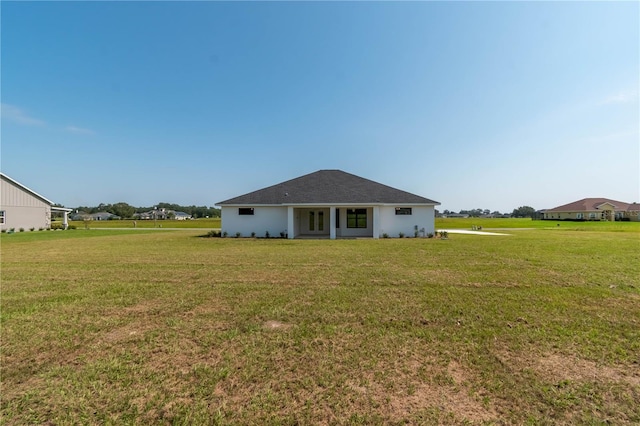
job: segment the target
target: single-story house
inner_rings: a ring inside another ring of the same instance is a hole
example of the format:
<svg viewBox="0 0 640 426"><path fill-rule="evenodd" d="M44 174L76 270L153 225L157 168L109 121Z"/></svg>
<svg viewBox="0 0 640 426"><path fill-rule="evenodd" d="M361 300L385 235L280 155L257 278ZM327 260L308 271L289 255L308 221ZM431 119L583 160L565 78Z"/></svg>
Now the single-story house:
<svg viewBox="0 0 640 426"><path fill-rule="evenodd" d="M4 174L0 173L1 186L0 189L0 229L7 230L32 229L47 229L51 227L51 212L63 212L63 225L65 229L68 227L68 213L73 210L60 207L55 207L53 202Z"/></svg>
<svg viewBox="0 0 640 426"><path fill-rule="evenodd" d="M145 212L139 213L134 214L134 218L142 220L154 220L152 219L163 220L171 219L180 220L188 220L193 219L191 215L185 212L171 210L163 208L156 209Z"/></svg>
<svg viewBox="0 0 640 426"><path fill-rule="evenodd" d="M177 220L191 220L192 218L193 217L189 214L185 212L177 211L173 211L174 219Z"/></svg>
<svg viewBox="0 0 640 426"><path fill-rule="evenodd" d="M90 213L83 211L76 210L76 211L69 216L72 221L76 221L91 220Z"/></svg>
<svg viewBox="0 0 640 426"><path fill-rule="evenodd" d="M117 220L121 219L120 216L107 212L98 212L89 215L89 220L99 221L110 220Z"/></svg>
<svg viewBox="0 0 640 426"><path fill-rule="evenodd" d="M259 236L269 235L274 236L284 235L290 238L310 237L335 239L340 238L365 237L378 238L383 236L398 237L400 233L411 237L417 231L420 236L435 232L435 206L440 203L424 197L397 189L339 170L321 170L303 176L217 203L221 207L222 231L232 235L239 233L245 237L254 233Z"/></svg>
<svg viewBox="0 0 640 426"><path fill-rule="evenodd" d="M469 218L469 215L467 214L450 213L448 214L443 214L442 218Z"/></svg>
<svg viewBox="0 0 640 426"><path fill-rule="evenodd" d="M542 211L544 220L571 220L612 221L617 220L640 221L640 204L635 202L631 204L605 198L585 198L580 200L553 208Z"/></svg>

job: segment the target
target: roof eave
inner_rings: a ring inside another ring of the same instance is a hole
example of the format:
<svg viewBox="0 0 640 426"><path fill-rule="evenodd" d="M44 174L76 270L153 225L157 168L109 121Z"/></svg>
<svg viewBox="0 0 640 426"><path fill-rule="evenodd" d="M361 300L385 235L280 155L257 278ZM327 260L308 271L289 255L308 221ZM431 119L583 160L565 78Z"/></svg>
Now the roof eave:
<svg viewBox="0 0 640 426"><path fill-rule="evenodd" d="M379 202L361 202L357 203L349 202L341 202L337 203L327 202L292 203L281 203L277 204L271 203L266 204L256 203L221 203L215 204L215 206L224 207L243 207L248 206L271 207L290 207L303 206L307 207L314 206L323 206L327 207L336 206L342 207L351 206L423 206L438 206L442 203L433 201L435 202L423 203L401 202L397 203Z"/></svg>

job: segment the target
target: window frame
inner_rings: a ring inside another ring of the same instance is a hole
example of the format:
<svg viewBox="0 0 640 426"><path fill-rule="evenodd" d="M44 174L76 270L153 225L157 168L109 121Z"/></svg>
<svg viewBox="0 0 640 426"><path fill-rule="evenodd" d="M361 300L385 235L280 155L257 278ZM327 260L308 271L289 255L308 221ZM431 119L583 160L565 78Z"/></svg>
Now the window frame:
<svg viewBox="0 0 640 426"><path fill-rule="evenodd" d="M399 215L404 216L412 215L412 207L396 207L395 210L395 215Z"/></svg>
<svg viewBox="0 0 640 426"><path fill-rule="evenodd" d="M252 208L245 208L239 207L238 210L238 215L249 216L250 216L254 215L255 211L254 210L256 209Z"/></svg>
<svg viewBox="0 0 640 426"><path fill-rule="evenodd" d="M0 224L5 224L6 222L6 210L0 210Z"/></svg>
<svg viewBox="0 0 640 426"><path fill-rule="evenodd" d="M367 218L368 214L366 208L355 208L351 209L347 209L347 229L365 229L368 227Z"/></svg>

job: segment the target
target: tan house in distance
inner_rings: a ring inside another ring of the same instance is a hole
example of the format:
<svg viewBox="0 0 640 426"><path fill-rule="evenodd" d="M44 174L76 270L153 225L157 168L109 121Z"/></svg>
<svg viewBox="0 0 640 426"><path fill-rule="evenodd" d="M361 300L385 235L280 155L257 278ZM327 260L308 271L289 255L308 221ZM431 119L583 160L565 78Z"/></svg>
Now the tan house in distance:
<svg viewBox="0 0 640 426"><path fill-rule="evenodd" d="M63 214L63 226L66 230L68 223L67 217L71 209L53 206L53 202L4 174L0 172L0 229L4 231L6 230L47 229L51 227L51 212L59 212Z"/></svg>
<svg viewBox="0 0 640 426"><path fill-rule="evenodd" d="M631 204L605 198L586 198L574 202L543 211L543 219L548 220L575 220L608 221L621 220L628 221L640 221L640 204L635 202Z"/></svg>

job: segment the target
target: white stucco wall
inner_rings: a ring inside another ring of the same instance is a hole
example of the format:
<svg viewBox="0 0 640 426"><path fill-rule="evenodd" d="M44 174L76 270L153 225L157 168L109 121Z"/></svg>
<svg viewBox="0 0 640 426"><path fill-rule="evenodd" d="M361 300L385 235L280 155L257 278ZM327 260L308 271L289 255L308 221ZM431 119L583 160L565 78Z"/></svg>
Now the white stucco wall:
<svg viewBox="0 0 640 426"><path fill-rule="evenodd" d="M419 230L424 228L426 234L435 232L435 210L433 206L382 206L379 208L380 216L380 237L385 233L392 238L398 238L400 231L408 237L413 237L416 224ZM412 207L412 215L395 215L396 207Z"/></svg>
<svg viewBox="0 0 640 426"><path fill-rule="evenodd" d="M239 208L230 206L221 206L221 221L222 231L227 232L230 237L239 232L245 237L249 237L253 231L259 237L264 237L267 231L273 237L279 237L281 232L287 230L287 207L269 207L254 207L254 215L238 215Z"/></svg>
<svg viewBox="0 0 640 426"><path fill-rule="evenodd" d="M338 206L340 228L336 229L336 237L380 237L385 233L392 238L398 238L401 231L408 237L414 237L414 228L417 224L419 230L424 228L426 232L418 234L421 236L435 232L435 213L434 206L410 206L406 205L398 206L391 206L367 207L367 228L347 228L347 209L350 207ZM231 238L239 231L243 237L249 237L253 231L259 237L264 237L267 230L272 237L279 237L281 232L286 231L294 236L302 234L309 235L307 218L309 209L325 211L324 224L325 228L323 232L316 231L316 233L329 235L330 229L330 215L327 207L308 207L295 209L294 218L295 230L287 230L287 207L254 207L254 215L239 215L237 206L221 206L222 220L222 232L226 231ZM412 215L395 215L396 207L412 207ZM376 210L378 224L377 229L378 235L374 236L374 217Z"/></svg>

